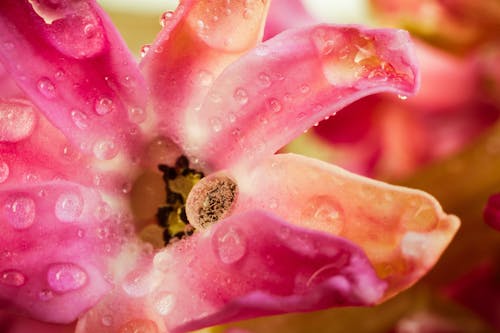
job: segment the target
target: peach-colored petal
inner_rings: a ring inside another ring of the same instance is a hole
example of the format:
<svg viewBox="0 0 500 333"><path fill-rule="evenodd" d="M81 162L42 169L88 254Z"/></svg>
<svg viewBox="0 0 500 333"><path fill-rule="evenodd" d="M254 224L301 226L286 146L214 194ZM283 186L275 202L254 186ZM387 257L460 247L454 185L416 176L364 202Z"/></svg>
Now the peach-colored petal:
<svg viewBox="0 0 500 333"><path fill-rule="evenodd" d="M186 147L192 147L193 154L205 161L212 170L227 168L240 163L256 163L262 158L273 153L314 124L333 114L348 104L367 95L384 91L407 95L414 93L418 85L418 74L408 34L404 31L367 29L357 26L342 26L320 25L314 27L284 32L262 44L227 68L215 83L200 111L188 114Z"/></svg>
<svg viewBox="0 0 500 333"><path fill-rule="evenodd" d="M234 213L259 208L271 211L294 224L335 235L347 239L362 248L376 269L378 276L388 282L389 286L384 297L389 297L410 286L425 274L436 262L458 229L459 221L455 216L445 214L435 199L423 192L390 185L352 174L335 166L297 155L285 154L272 157L251 171L244 169L233 173L239 188L239 198L234 209Z"/></svg>
<svg viewBox="0 0 500 333"><path fill-rule="evenodd" d="M138 125L129 119L129 113L133 110L145 108L146 96L145 85L133 58L107 17L94 1L49 1L8 0L0 2L0 60L5 68L16 82L54 125L68 137L70 141L83 151L104 160L113 158L121 152L128 153L140 144Z"/></svg>
<svg viewBox="0 0 500 333"><path fill-rule="evenodd" d="M125 333L140 328L149 333L167 332L184 332L228 321L293 311L307 311L335 306L367 305L377 302L384 295L385 283L379 280L364 253L355 245L336 236L291 225L273 215L257 211L252 211L232 216L218 222L210 228L199 232L187 239L178 242L157 253L152 261L139 261L137 269L128 274L117 289L89 312L79 321L77 332Z"/></svg>
<svg viewBox="0 0 500 333"><path fill-rule="evenodd" d="M158 118L160 132L178 143L184 143L188 122L185 115L198 112L204 98L216 79L225 67L254 46L261 40L265 19L270 1L220 0L206 0L200 1L182 0L175 12L167 12L161 17L164 27L154 43L143 51L147 52L140 66L149 85L153 108Z"/></svg>
<svg viewBox="0 0 500 333"><path fill-rule="evenodd" d="M267 20L266 20L264 40L266 40L288 29L311 25L317 23L311 15L306 10L301 0L272 0Z"/></svg>

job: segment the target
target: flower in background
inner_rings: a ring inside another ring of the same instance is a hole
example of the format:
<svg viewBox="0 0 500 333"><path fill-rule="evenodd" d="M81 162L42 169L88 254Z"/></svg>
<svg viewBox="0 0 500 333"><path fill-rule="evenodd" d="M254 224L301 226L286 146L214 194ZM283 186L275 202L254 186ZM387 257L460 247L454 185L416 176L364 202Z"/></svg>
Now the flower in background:
<svg viewBox="0 0 500 333"><path fill-rule="evenodd" d="M419 84L409 37L404 31L350 26L319 25L286 32L259 44L269 1L182 1L175 12L165 12L162 17L162 31L137 65L103 11L92 1L32 1L4 0L0 5L0 48L2 96L0 100L0 221L2 228L0 262L0 296L3 312L0 325L7 330L44 324L21 320L17 315L65 325L78 319L76 332L180 332L237 319L295 311L308 311L335 306L370 305L382 302L417 282L435 263L459 227L457 217L445 214L435 199L422 192L394 186L358 176L326 163L292 154L273 154L281 147L315 123L361 97L385 91L409 96ZM58 326L63 331L73 327Z"/></svg>

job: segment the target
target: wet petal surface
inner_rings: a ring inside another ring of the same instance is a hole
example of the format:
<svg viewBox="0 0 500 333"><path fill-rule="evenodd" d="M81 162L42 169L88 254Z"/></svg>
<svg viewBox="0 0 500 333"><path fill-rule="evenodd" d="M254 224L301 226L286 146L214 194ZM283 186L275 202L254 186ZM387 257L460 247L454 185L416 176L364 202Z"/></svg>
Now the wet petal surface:
<svg viewBox="0 0 500 333"><path fill-rule="evenodd" d="M29 186L3 187L0 191L0 221L2 232L0 239L0 303L3 309L34 318L51 322L66 323L73 321L84 311L93 306L101 296L110 290L110 282L105 279L109 257L116 253L126 238L107 204L103 202L98 193L68 182L54 182Z"/></svg>
<svg viewBox="0 0 500 333"><path fill-rule="evenodd" d="M140 144L139 131L136 124L129 120L129 109L145 108L146 96L145 86L135 61L103 11L92 1L9 1L0 3L0 60L7 71L33 102L59 130L63 132L79 149L100 159L112 159L120 153L128 154Z"/></svg>
<svg viewBox="0 0 500 333"><path fill-rule="evenodd" d="M172 332L183 332L227 321L293 311L305 311L335 306L361 305L374 304L384 295L385 283L379 280L366 257L358 247L349 242L331 235L291 225L276 217L262 212L252 211L226 219L184 241L178 242L155 255L152 264L144 263L139 274L133 272L125 278L121 289L116 290L81 320L77 332L126 332L125 327L148 326L147 332L160 332L166 328Z"/></svg>
<svg viewBox="0 0 500 333"><path fill-rule="evenodd" d="M459 222L457 217L445 214L435 199L424 192L390 185L352 174L335 166L297 155L287 154L272 157L253 171L245 171L233 175L239 187L239 198L234 208L233 213L259 208L272 211L291 223L344 238L361 247L375 268L379 277L390 283L384 297L389 297L413 284L427 272L436 262L458 229Z"/></svg>
<svg viewBox="0 0 500 333"><path fill-rule="evenodd" d="M215 83L203 105L200 112L188 116L188 146L194 148L195 154L207 162L209 169L215 170L230 167L239 163L255 163L265 156L272 154L307 129L352 102L367 95L384 91L407 95L413 93L418 85L418 75L408 34L402 31L390 30L371 30L356 26L336 26L322 25L305 29L288 31L260 45L227 68Z"/></svg>

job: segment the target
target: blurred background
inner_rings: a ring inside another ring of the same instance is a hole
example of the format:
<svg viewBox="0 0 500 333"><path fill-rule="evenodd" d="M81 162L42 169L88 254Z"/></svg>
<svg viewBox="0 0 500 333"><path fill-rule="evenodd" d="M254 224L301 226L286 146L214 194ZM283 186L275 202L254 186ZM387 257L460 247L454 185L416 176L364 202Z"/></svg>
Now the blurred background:
<svg viewBox="0 0 500 333"><path fill-rule="evenodd" d="M319 158L367 176L428 191L439 200L447 212L458 215L462 221L462 226L455 240L429 275L415 286L380 306L369 308L341 308L305 314L292 314L259 319L213 328L207 331L234 333L263 332L401 332L500 332L500 233L484 222L483 212L491 195L500 191L500 37L500 0L355 0L345 1L304 0L301 16L305 21L337 23L361 23L373 26L390 26L409 30L413 36L422 72L422 86L419 95L403 100L393 96L381 95L366 98L348 107L348 112L341 112L315 127L283 149ZM100 0L133 52L139 57L142 45L151 43L160 29L159 20L161 13L175 8L178 1L144 0L138 1ZM296 26L297 22L287 22L281 19L283 28ZM500 211L500 207L491 207L494 211Z"/></svg>

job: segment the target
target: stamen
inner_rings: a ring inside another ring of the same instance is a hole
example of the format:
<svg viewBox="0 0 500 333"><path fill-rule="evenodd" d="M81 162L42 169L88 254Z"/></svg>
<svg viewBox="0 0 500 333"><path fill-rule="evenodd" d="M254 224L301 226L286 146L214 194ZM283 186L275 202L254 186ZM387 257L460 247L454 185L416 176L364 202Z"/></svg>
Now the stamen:
<svg viewBox="0 0 500 333"><path fill-rule="evenodd" d="M228 215L237 197L237 185L232 179L224 175L220 175L206 178L195 187L191 192L186 205L186 212L191 225L197 228L205 228Z"/></svg>
<svg viewBox="0 0 500 333"><path fill-rule="evenodd" d="M180 156L176 161L174 167L161 164L157 167L163 174L163 180L165 184L166 197L166 201L164 206L159 207L156 216L159 226L163 227L163 238L165 245L169 243L190 235L194 232L194 228L190 225L186 214L185 205L188 195L195 184L203 177L203 173L197 171L193 169L189 168L189 161L186 156Z"/></svg>

